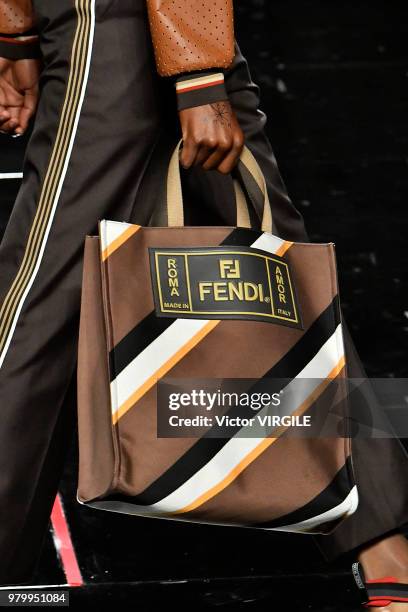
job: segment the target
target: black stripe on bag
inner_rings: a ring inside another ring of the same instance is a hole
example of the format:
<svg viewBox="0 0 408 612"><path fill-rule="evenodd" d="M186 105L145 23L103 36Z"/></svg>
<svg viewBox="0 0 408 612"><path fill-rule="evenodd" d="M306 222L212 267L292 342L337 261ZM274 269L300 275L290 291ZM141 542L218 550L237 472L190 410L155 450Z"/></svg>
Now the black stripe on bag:
<svg viewBox="0 0 408 612"><path fill-rule="evenodd" d="M259 528L272 529L277 527L286 526L304 521L311 517L315 517L328 511L340 504L347 496L350 492L351 457L347 457L345 464L342 466L328 486L313 499L298 509L292 512L271 521L253 524L250 526L255 526Z"/></svg>
<svg viewBox="0 0 408 612"><path fill-rule="evenodd" d="M245 246L249 247L253 245L257 239L259 239L263 234L263 232L255 230L242 228L237 228L232 231L230 235L221 242L220 246Z"/></svg>
<svg viewBox="0 0 408 612"><path fill-rule="evenodd" d="M110 377L111 382L145 349L175 322L173 318L157 317L153 310L111 350L109 355ZM236 228L222 241L221 246L251 246L262 234L262 232L241 228Z"/></svg>
<svg viewBox="0 0 408 612"><path fill-rule="evenodd" d="M127 367L132 360L144 350L165 331L174 323L174 319L158 318L154 311L148 315L130 332L111 350L109 355L110 373L111 382Z"/></svg>
<svg viewBox="0 0 408 612"><path fill-rule="evenodd" d="M126 501L141 505L151 505L163 499L182 485L212 459L227 443L230 438L212 438L210 429L203 437L182 456L165 472L142 492L136 496L113 495L105 498L107 500ZM294 378L306 366L336 329L335 311L338 299L337 295L332 302L304 334L294 347L272 368L262 378ZM235 414L239 410L251 410L247 407L232 407L228 414ZM237 427L236 432L241 428Z"/></svg>

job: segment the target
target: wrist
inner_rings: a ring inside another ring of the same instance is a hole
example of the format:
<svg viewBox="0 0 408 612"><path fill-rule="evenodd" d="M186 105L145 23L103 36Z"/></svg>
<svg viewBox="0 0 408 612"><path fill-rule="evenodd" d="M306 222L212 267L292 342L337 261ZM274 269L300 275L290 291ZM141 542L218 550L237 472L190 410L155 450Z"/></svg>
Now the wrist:
<svg viewBox="0 0 408 612"><path fill-rule="evenodd" d="M32 30L27 32L18 34L8 34L0 33L0 57L11 60L30 59L37 59L41 57L39 42L39 38L35 30Z"/></svg>
<svg viewBox="0 0 408 612"><path fill-rule="evenodd" d="M218 102L224 100L228 100L228 96L225 84L223 71L202 71L201 72L191 73L179 76L176 80L175 85L177 97L177 107L179 111L196 106Z"/></svg>

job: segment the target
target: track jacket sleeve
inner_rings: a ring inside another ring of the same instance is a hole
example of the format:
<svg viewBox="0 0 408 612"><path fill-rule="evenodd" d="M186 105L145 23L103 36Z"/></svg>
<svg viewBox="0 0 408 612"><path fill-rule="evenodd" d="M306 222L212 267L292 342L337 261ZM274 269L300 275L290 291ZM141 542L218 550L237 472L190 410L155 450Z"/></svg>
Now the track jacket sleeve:
<svg viewBox="0 0 408 612"><path fill-rule="evenodd" d="M177 0L177 2L165 2L161 0L147 0L147 4L151 35L154 49L157 70L159 75L172 77L176 90L178 110L228 99L224 81L224 70L230 66L234 57L234 29L233 0L213 0L206 2L202 0Z"/></svg>
<svg viewBox="0 0 408 612"><path fill-rule="evenodd" d="M0 0L0 57L14 60L39 57L40 53L37 32L36 33L34 13L31 0Z"/></svg>

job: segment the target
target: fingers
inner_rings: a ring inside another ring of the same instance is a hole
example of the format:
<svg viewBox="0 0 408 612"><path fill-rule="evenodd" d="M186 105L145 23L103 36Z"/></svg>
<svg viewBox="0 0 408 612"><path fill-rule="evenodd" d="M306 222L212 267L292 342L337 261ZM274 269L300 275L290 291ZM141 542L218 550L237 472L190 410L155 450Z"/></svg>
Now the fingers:
<svg viewBox="0 0 408 612"><path fill-rule="evenodd" d="M5 107L0 105L0 131L4 131L3 128L4 123L6 123L10 118L10 114Z"/></svg>
<svg viewBox="0 0 408 612"><path fill-rule="evenodd" d="M19 123L19 107L22 97L10 84L5 81L4 76L0 80L0 129L3 133L12 134Z"/></svg>
<svg viewBox="0 0 408 612"><path fill-rule="evenodd" d="M11 117L11 115L9 111L4 105L0 105L0 132L3 133L8 133L7 124L9 121Z"/></svg>
<svg viewBox="0 0 408 612"><path fill-rule="evenodd" d="M208 159L213 152L216 147L216 141L211 141L209 142L204 142L199 144L198 154L197 155L193 165L195 166L199 165L203 165Z"/></svg>
<svg viewBox="0 0 408 612"><path fill-rule="evenodd" d="M199 148L199 143L192 138L187 137L183 137L183 147L181 151L180 158L180 162L183 167L187 169L191 167L194 163L198 154Z"/></svg>
<svg viewBox="0 0 408 612"><path fill-rule="evenodd" d="M0 131L12 135L21 136L28 128L29 121L34 114L38 103L39 93L38 80L39 70L39 66L35 60L27 61L13 62L13 70L9 70L9 75L3 71L0 75Z"/></svg>
<svg viewBox="0 0 408 612"><path fill-rule="evenodd" d="M231 149L218 166L217 170L223 174L229 174L236 165L239 159L243 149L244 145L244 138L243 134L238 134L234 139L232 148Z"/></svg>
<svg viewBox="0 0 408 612"><path fill-rule="evenodd" d="M206 170L217 170L224 174L229 174L237 163L242 151L244 143L244 138L240 128L233 134L227 136L223 135L219 137L207 138L198 144L198 151L193 166L201 165Z"/></svg>
<svg viewBox="0 0 408 612"><path fill-rule="evenodd" d="M15 130L16 134L23 134L27 130L30 119L34 116L37 105L37 94L26 93L24 105L21 109L19 115L19 124Z"/></svg>
<svg viewBox="0 0 408 612"><path fill-rule="evenodd" d="M213 136L195 140L191 137L183 140L183 148L180 159L183 167L187 168L200 165L206 170L211 170L216 169L222 173L228 174L235 166L241 154L244 143L244 138L240 129L235 134L221 137Z"/></svg>
<svg viewBox="0 0 408 612"><path fill-rule="evenodd" d="M217 149L211 154L203 164L203 168L206 170L216 169L220 172L226 174L230 173L238 161L241 153L244 141L243 136L239 130L229 138L224 138L220 139Z"/></svg>
<svg viewBox="0 0 408 612"><path fill-rule="evenodd" d="M0 106L0 129L3 133L20 135L24 134L28 127L30 119L32 118L35 113L38 101L38 92L34 90L25 93L23 106L19 107L10 107Z"/></svg>
<svg viewBox="0 0 408 612"><path fill-rule="evenodd" d="M19 124L18 113L18 109L11 108L7 108L0 113L0 129L2 133L13 134L15 130Z"/></svg>
<svg viewBox="0 0 408 612"><path fill-rule="evenodd" d="M181 164L186 168L200 165L206 170L217 170L225 174L230 173L238 161L244 145L244 135L234 114L229 104L223 102L222 105L204 105L180 111L180 117L183 135L183 148L180 159Z"/></svg>
<svg viewBox="0 0 408 612"><path fill-rule="evenodd" d="M0 130L2 133L13 134L15 129L19 124L19 108L16 106L10 104L7 99L3 94L0 87Z"/></svg>

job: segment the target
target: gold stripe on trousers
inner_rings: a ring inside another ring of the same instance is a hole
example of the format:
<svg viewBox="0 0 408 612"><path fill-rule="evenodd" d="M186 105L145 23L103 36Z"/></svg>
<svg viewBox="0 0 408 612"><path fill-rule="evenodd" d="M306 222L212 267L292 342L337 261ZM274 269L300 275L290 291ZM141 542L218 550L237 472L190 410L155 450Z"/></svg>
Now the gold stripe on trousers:
<svg viewBox="0 0 408 612"><path fill-rule="evenodd" d="M76 127L76 118L87 71L87 61L92 24L92 12L95 0L75 0L75 7L77 18L77 23L72 47L66 92L59 120L57 133L42 187L37 208L28 238L23 258L20 267L0 309L0 368L7 343L13 332L13 326L21 308L28 287L42 256L43 244L52 215L53 207L69 152L70 143Z"/></svg>

